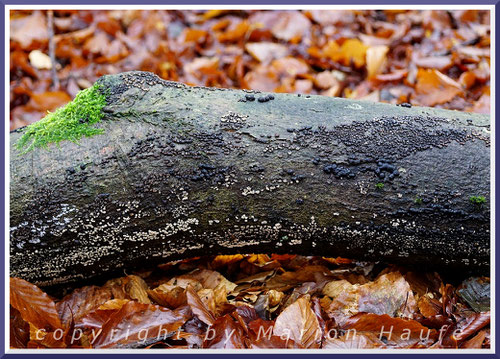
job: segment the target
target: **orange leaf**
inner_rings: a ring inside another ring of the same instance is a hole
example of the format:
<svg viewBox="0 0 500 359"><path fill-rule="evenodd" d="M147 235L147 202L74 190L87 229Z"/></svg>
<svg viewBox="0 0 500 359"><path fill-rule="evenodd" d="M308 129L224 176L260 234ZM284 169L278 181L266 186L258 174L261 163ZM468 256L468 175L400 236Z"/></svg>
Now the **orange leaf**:
<svg viewBox="0 0 500 359"><path fill-rule="evenodd" d="M32 324L38 328L43 329L41 328L56 330L54 329L62 328L62 326L54 301L51 300L47 294L42 291L36 286L24 280L17 278L10 278L10 302L13 307L18 310L25 321Z"/></svg>
<svg viewBox="0 0 500 359"><path fill-rule="evenodd" d="M336 62L340 62L346 66L350 66L351 62L357 67L360 68L365 64L365 60L366 54L368 47L361 42L360 40L356 39L348 39L340 46L334 41L330 41L323 50L323 55L328 57L332 60Z"/></svg>
<svg viewBox="0 0 500 359"><path fill-rule="evenodd" d="M464 93L460 85L449 77L434 69L430 70L419 69L417 75L417 83L415 87L417 95L415 99L417 103L426 106L433 106L437 104L445 103L451 100L455 97Z"/></svg>
<svg viewBox="0 0 500 359"><path fill-rule="evenodd" d="M60 91L56 91L52 92L46 92L39 94L33 94L27 105L32 111L43 111L41 112L49 111L53 111L58 108L66 104L71 101L71 97L67 93Z"/></svg>

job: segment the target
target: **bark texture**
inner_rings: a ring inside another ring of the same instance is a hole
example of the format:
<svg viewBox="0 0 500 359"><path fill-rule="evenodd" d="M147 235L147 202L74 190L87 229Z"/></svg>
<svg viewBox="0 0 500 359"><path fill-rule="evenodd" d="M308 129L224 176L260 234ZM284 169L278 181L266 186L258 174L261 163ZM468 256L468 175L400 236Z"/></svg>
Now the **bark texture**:
<svg viewBox="0 0 500 359"><path fill-rule="evenodd" d="M410 108L318 96L278 94L190 87L177 83L164 81L149 73L132 72L102 77L99 82L107 97L104 119L98 124L105 134L82 139L78 145L68 141L22 154L14 147L24 129L11 132L10 193L10 274L43 286L75 281L117 271L193 256L222 253L281 252L385 261L436 268L486 273L489 269L490 241L490 121L488 116L426 108ZM485 197L485 204L473 203L472 196Z"/></svg>

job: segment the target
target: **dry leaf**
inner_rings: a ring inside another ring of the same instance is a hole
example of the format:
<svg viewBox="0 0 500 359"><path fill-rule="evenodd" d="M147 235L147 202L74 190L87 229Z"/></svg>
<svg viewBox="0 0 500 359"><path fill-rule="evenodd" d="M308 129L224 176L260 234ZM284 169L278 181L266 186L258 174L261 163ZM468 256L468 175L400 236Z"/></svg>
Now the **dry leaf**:
<svg viewBox="0 0 500 359"><path fill-rule="evenodd" d="M276 319L275 325L273 329L273 335L279 336L283 339L290 339L306 348L318 348L321 341L321 329L317 318L311 307L311 305L308 294L297 300L292 304L284 309Z"/></svg>
<svg viewBox="0 0 500 359"><path fill-rule="evenodd" d="M414 99L420 104L426 106L432 106L450 101L455 97L462 94L463 91L460 85L449 77L434 69L430 70L419 69L417 76L416 91L417 95Z"/></svg>
<svg viewBox="0 0 500 359"><path fill-rule="evenodd" d="M213 313L207 307L203 302L198 295L191 286L188 286L186 290L187 300L188 304L195 315L203 322L210 326L215 322L215 318Z"/></svg>
<svg viewBox="0 0 500 359"><path fill-rule="evenodd" d="M40 329L48 329L55 330L62 327L62 325L54 301L49 298L47 294L43 292L36 286L24 280L17 278L10 278L10 303L14 308L18 310L23 320L31 324Z"/></svg>
<svg viewBox="0 0 500 359"><path fill-rule="evenodd" d="M286 56L288 52L287 47L281 44L274 43L270 42L256 42L254 43L249 43L245 44L245 49L257 60L262 63L266 64L274 59L278 59Z"/></svg>
<svg viewBox="0 0 500 359"><path fill-rule="evenodd" d="M56 304L57 310L64 326L68 327L71 321L78 321L79 318L97 308L112 298L112 293L110 289L106 288L102 288L95 286L87 286L75 290L70 294L66 296Z"/></svg>
<svg viewBox="0 0 500 359"><path fill-rule="evenodd" d="M150 304L151 302L148 297L147 290L148 292L148 287L144 280L138 276L134 275L129 275L126 279L125 290L128 295L133 299L138 301L138 302L146 304Z"/></svg>
<svg viewBox="0 0 500 359"><path fill-rule="evenodd" d="M385 347L385 343L379 339L379 337L376 333L368 332L348 332L342 336L336 337L336 332L332 331L325 341L325 342L322 346L323 349L371 349ZM328 337L332 337L331 339Z"/></svg>
<svg viewBox="0 0 500 359"><path fill-rule="evenodd" d="M186 310L178 310L174 311L151 304L144 304L133 301L129 301L119 310L113 313L106 322L102 325L102 331L92 344L96 348L123 347L133 347L147 343L151 340L157 340L171 335L184 324L189 317Z"/></svg>
<svg viewBox="0 0 500 359"><path fill-rule="evenodd" d="M41 11L35 11L30 15L13 19L11 19L10 24L11 29L10 34L11 39L18 42L23 48L28 48L32 43L36 41L44 43L48 40L48 34L45 15L43 15Z"/></svg>
<svg viewBox="0 0 500 359"><path fill-rule="evenodd" d="M379 46L375 46L369 47L366 51L366 62L368 77L370 79L382 72L384 66L386 61L387 54L389 50L389 46L381 45Z"/></svg>
<svg viewBox="0 0 500 359"><path fill-rule="evenodd" d="M176 286L172 286L165 284L163 284L153 290L148 290L147 292L150 298L156 303L162 306L166 307L170 309L174 309L182 305L187 304L186 292L184 288Z"/></svg>

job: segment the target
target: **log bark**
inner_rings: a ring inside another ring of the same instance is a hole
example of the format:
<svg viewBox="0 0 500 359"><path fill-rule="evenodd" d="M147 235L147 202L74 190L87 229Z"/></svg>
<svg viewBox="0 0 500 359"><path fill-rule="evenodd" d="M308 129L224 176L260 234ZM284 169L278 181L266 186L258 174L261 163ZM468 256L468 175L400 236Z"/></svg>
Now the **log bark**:
<svg viewBox="0 0 500 359"><path fill-rule="evenodd" d="M166 261L208 254L266 252L346 257L454 270L485 273L489 270L490 246L490 116L419 107L412 108L317 96L266 93L193 87L162 80L149 73L131 72L103 77L98 81L107 97L104 119L97 124L106 133L81 140L78 144L68 141L22 154L14 147L24 129L12 132L10 136L10 274L43 286L70 282ZM485 204L473 203L472 196L485 197Z"/></svg>

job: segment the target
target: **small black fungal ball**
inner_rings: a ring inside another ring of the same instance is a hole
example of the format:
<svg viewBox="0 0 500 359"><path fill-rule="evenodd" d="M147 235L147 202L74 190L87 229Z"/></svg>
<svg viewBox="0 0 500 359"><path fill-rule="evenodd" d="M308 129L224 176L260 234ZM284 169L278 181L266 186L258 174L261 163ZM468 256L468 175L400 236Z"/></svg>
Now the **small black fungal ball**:
<svg viewBox="0 0 500 359"><path fill-rule="evenodd" d="M255 96L250 94L246 94L245 97L246 100L249 101L253 101L255 100Z"/></svg>
<svg viewBox="0 0 500 359"><path fill-rule="evenodd" d="M293 175L294 174L294 170L290 169L286 169L285 172L290 175Z"/></svg>
<svg viewBox="0 0 500 359"><path fill-rule="evenodd" d="M258 101L262 103L269 101L267 97L263 96L262 96L258 98Z"/></svg>
<svg viewBox="0 0 500 359"><path fill-rule="evenodd" d="M293 133L294 131L294 129L292 128L287 128L286 131L290 133Z"/></svg>
<svg viewBox="0 0 500 359"><path fill-rule="evenodd" d="M275 99L274 95L270 94L269 94L265 97L269 100L267 101L271 100L274 100Z"/></svg>
<svg viewBox="0 0 500 359"><path fill-rule="evenodd" d="M301 205L304 203L304 200L299 198L298 200L297 198L296 202L295 200L296 204Z"/></svg>
<svg viewBox="0 0 500 359"><path fill-rule="evenodd" d="M80 165L80 169L82 170L86 170L85 169L87 165L87 164L84 163Z"/></svg>
<svg viewBox="0 0 500 359"><path fill-rule="evenodd" d="M305 179L306 177L306 176L302 174L298 174L291 177L292 182L293 181L299 181L299 182Z"/></svg>
<svg viewBox="0 0 500 359"><path fill-rule="evenodd" d="M330 164L324 166L323 170L325 173L332 174L338 179L346 177L352 178L356 175L348 168L342 166L338 166L335 164Z"/></svg>
<svg viewBox="0 0 500 359"><path fill-rule="evenodd" d="M66 172L69 174L73 174L77 171L72 167L70 167L66 169Z"/></svg>
<svg viewBox="0 0 500 359"><path fill-rule="evenodd" d="M409 103L405 103L407 102L398 104L396 105L407 108L411 108L413 106Z"/></svg>

